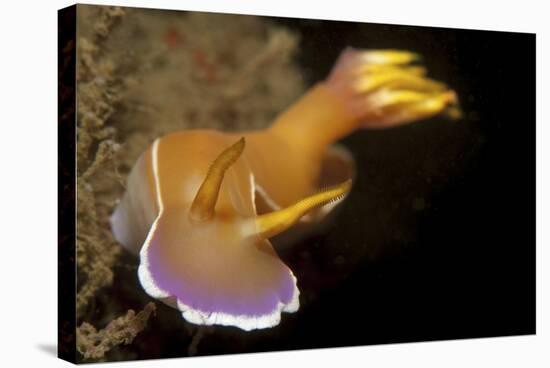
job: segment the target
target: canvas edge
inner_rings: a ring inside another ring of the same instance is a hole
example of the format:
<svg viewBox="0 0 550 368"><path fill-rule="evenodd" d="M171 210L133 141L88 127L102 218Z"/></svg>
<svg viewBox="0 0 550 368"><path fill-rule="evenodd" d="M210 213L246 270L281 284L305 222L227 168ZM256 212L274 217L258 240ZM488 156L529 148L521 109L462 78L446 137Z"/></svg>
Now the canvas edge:
<svg viewBox="0 0 550 368"><path fill-rule="evenodd" d="M73 5L68 7L58 10L58 142L58 288L58 341L57 354L58 358L76 364L76 141L75 137L76 123L76 28L77 6Z"/></svg>

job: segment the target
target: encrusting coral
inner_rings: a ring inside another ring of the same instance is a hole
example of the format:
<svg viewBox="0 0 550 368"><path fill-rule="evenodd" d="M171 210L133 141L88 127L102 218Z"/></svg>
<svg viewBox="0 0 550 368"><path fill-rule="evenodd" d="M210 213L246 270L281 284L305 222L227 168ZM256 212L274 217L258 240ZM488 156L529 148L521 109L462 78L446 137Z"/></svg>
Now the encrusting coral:
<svg viewBox="0 0 550 368"><path fill-rule="evenodd" d="M105 328L98 331L93 325L85 322L77 329L77 350L82 354L85 359L96 359L104 357L105 353L115 346L123 344L126 345L131 344L133 340L146 326L147 322L152 314L156 311L156 305L150 301L143 310L136 314L133 310L128 310L125 316L122 316L111 321Z"/></svg>
<svg viewBox="0 0 550 368"><path fill-rule="evenodd" d="M124 13L118 8L102 8L96 27L102 30L101 33L93 32L91 40L84 37L78 38L77 77L77 187L77 267L78 274L77 315L82 316L94 295L101 288L110 284L113 278L112 268L120 251L105 225L105 216L111 209L111 201L101 195L101 181L112 180L116 178L114 154L118 146L114 140L115 130L106 124L113 112L118 99L120 86L114 75L114 65L100 52L101 41L105 34Z"/></svg>

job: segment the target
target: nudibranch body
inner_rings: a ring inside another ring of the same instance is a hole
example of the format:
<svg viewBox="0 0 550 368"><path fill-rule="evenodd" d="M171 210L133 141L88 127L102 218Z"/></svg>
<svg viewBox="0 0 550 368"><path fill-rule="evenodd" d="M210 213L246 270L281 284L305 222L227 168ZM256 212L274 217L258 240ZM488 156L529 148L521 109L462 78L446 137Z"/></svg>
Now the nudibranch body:
<svg viewBox="0 0 550 368"><path fill-rule="evenodd" d="M360 127L384 128L410 122L443 112L455 117L458 111L456 95L443 84L426 78L424 68L409 65L417 57L412 53L400 51L357 51L348 49L343 52L329 77L309 90L303 97L278 117L268 129L236 133L225 133L212 130L192 130L173 133L157 139L140 157L130 173L126 193L110 219L115 238L128 249L140 256L139 279L148 294L180 310L186 320L193 323L231 325L247 330L271 327L279 323L282 312L293 312L299 309L299 292L294 274L280 259L268 239L286 230L301 221L315 221L323 217L350 189L354 171L352 157L331 144Z"/></svg>

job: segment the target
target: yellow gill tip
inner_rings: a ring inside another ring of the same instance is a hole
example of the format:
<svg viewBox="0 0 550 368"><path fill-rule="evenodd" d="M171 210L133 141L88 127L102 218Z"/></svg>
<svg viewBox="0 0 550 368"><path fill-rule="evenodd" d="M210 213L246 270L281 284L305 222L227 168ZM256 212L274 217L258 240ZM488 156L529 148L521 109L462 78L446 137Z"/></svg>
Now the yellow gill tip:
<svg viewBox="0 0 550 368"><path fill-rule="evenodd" d="M362 61L368 64L378 64L401 65L408 64L414 61L420 60L420 55L409 51L388 49L389 50L373 50L361 51L359 56Z"/></svg>
<svg viewBox="0 0 550 368"><path fill-rule="evenodd" d="M461 118L461 111L458 105L458 100L454 91L445 91L440 93L424 94L396 93L385 103L381 107L381 115L383 120L393 125L414 121L431 117L441 113L451 118Z"/></svg>
<svg viewBox="0 0 550 368"><path fill-rule="evenodd" d="M402 50L362 50L346 49L340 61L336 64L327 81L327 87L332 90L341 97L345 107L356 120L361 121L362 126L368 128L385 128L411 122L438 114L454 119L460 118L461 114L456 93L444 83L430 78L426 76L426 68L413 63L420 60L420 56L413 52Z"/></svg>

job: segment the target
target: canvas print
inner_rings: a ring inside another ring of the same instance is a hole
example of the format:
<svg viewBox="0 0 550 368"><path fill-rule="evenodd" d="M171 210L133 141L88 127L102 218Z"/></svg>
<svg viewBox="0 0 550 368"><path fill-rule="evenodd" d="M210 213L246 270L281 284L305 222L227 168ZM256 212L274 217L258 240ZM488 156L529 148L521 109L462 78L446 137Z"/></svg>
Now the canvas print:
<svg viewBox="0 0 550 368"><path fill-rule="evenodd" d="M288 350L528 334L535 334L535 105L535 35L515 33L87 5L77 5L59 11L59 356L80 363Z"/></svg>

